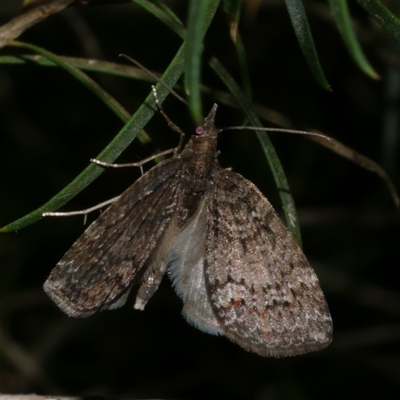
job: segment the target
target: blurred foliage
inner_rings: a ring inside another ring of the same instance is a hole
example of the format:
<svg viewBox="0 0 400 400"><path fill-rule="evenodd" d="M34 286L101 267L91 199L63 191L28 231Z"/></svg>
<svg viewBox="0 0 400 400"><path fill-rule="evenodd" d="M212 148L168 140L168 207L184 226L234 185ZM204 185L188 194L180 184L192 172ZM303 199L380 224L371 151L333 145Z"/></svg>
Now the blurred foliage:
<svg viewBox="0 0 400 400"><path fill-rule="evenodd" d="M224 338L207 335L188 325L180 315L181 303L166 278L143 312L133 311L131 297L124 308L83 319L68 318L46 297L41 287L51 269L84 229L81 217L45 219L17 232L0 235L0 392L103 396L115 398L260 399L397 399L400 395L400 364L399 217L381 179L304 138L280 133L270 134L296 201L305 252L319 277L334 320L334 342L323 352L287 359L266 359L246 352ZM206 113L214 101L220 102L217 126L241 125L252 116L226 104L234 102L212 61L215 56L255 104L269 110L270 115L293 123L295 128L320 130L385 166L396 187L400 187L399 141L400 123L400 49L390 30L399 22L385 10L396 13L396 2L386 1L382 27L363 10L364 1L348 2L346 8L334 9L334 1L305 0L302 20L290 25L301 1L272 2L258 1L222 1L204 38L204 50L197 35L184 59L190 59L198 78L185 76L185 87L197 93L192 101ZM124 52L162 75L181 48L184 26L205 29L206 18L190 19L187 1L101 1L83 1L25 30L17 40L39 46L55 55L108 61L105 70L82 68L117 104L120 114L65 71L20 56L32 52L16 46L3 47L0 54L0 226L6 225L46 203L89 165L89 159L98 155L125 126L129 114L135 114L151 91L147 76L134 77L128 64L130 78L111 66L128 63L117 56ZM221 165L233 168L254 182L281 212L279 196L254 132L224 132L220 138ZM78 210L118 195L140 175L140 170L108 170L62 209ZM160 149L172 148L179 140L157 113L144 127L152 141L136 141L119 157L118 162L136 161ZM169 95L163 106L172 120L190 135L195 126L188 108ZM1 0L0 25L6 24L16 16L23 2ZM109 157L116 158L133 138L128 139ZM158 9L171 17L167 22L154 14ZM333 92L318 86L325 78ZM27 11L36 4L26 1ZM71 64L81 70L78 60Z"/></svg>

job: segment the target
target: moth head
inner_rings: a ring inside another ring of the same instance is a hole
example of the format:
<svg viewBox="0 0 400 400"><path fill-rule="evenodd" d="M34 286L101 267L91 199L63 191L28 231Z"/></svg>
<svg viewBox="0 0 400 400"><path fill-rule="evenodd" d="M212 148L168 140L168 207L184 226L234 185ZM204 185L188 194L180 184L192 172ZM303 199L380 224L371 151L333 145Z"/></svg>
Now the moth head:
<svg viewBox="0 0 400 400"><path fill-rule="evenodd" d="M202 126L198 126L195 131L197 136L204 136L209 137L215 139L220 131L222 130L216 128L215 123L214 123L217 110L218 106L219 105L215 103L207 116L206 118L205 116L204 122Z"/></svg>

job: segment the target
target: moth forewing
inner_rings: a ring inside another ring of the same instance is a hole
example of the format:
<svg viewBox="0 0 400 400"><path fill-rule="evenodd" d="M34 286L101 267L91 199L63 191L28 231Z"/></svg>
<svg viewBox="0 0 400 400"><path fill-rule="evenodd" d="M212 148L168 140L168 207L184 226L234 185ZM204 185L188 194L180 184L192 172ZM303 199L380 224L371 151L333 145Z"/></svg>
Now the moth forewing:
<svg viewBox="0 0 400 400"><path fill-rule="evenodd" d="M64 312L71 316L80 317L87 317L98 311L122 306L127 297L135 277L149 257L168 224L176 205L175 189L176 173L180 166L180 160L170 159L152 168L123 193L97 220L90 225L64 256L52 271L44 285L44 290Z"/></svg>
<svg viewBox="0 0 400 400"><path fill-rule="evenodd" d="M206 280L210 287L210 301L226 336L244 348L264 356L274 356L278 357L295 355L325 348L332 340L332 323L328 308L317 278L303 253L268 201L253 184L238 174L228 170L220 170L215 179L215 188L208 212L205 268Z"/></svg>

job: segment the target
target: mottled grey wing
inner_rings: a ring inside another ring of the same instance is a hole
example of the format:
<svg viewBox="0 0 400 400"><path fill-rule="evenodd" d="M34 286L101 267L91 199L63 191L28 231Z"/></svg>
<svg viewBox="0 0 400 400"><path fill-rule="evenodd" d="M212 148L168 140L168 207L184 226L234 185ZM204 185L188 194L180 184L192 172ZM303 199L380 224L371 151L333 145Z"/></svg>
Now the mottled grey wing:
<svg viewBox="0 0 400 400"><path fill-rule="evenodd" d="M120 307L125 303L135 277L149 257L167 226L176 207L177 200L175 195L180 177L179 171L182 161L178 159L169 159L150 170L125 191L118 200L114 203L95 221L89 227L68 251L52 271L44 285L44 290L63 311L69 315L79 317L86 317L100 310Z"/></svg>
<svg viewBox="0 0 400 400"><path fill-rule="evenodd" d="M268 201L252 183L232 171L220 169L215 176L213 193L208 212L205 267L205 275L209 290L210 302L226 336L245 349L262 355L279 357L292 356L322 349L330 343L332 338L332 323L328 307L316 276L304 255Z"/></svg>

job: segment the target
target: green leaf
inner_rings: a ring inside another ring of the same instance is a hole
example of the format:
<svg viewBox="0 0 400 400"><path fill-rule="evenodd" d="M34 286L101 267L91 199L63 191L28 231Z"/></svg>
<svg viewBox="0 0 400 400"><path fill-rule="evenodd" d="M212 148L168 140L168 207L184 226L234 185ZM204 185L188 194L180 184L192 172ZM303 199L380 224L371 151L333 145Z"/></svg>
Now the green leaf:
<svg viewBox="0 0 400 400"><path fill-rule="evenodd" d="M137 4L145 9L171 29L174 32L184 40L186 36L186 31L182 23L176 15L164 4L161 7L148 0L132 0Z"/></svg>
<svg viewBox="0 0 400 400"><path fill-rule="evenodd" d="M86 87L90 90L112 110L123 122L127 122L131 115L110 95L93 80L87 75L75 67L67 63L53 53L42 48L41 47L26 43L17 41L13 41L8 44L9 46L26 48L42 55L55 64L69 73Z"/></svg>
<svg viewBox="0 0 400 400"><path fill-rule="evenodd" d="M61 56L57 56L58 59L63 62L80 70L103 73L116 76L139 80L147 82L156 83L155 81L148 73L137 67L118 63L94 59L81 58ZM36 63L37 65L49 67L59 67L55 63L44 57L39 55L23 54L24 55L12 56L8 55L0 56L0 65L10 64L11 65Z"/></svg>
<svg viewBox="0 0 400 400"><path fill-rule="evenodd" d="M326 90L331 90L331 88L325 77L324 73L320 64L319 58L315 47L314 42L308 21L302 1L303 0L285 0L286 5L288 10L292 25L294 29L302 52L311 70L319 84Z"/></svg>
<svg viewBox="0 0 400 400"><path fill-rule="evenodd" d="M203 117L200 85L201 77L201 56L203 49L203 40L206 32L214 16L219 4L219 0L204 0L200 1L192 0L189 6L189 11L187 33L186 42L184 83L186 92L188 96L189 108L196 123L200 125L203 121Z"/></svg>
<svg viewBox="0 0 400 400"><path fill-rule="evenodd" d="M79 193L97 178L105 169L95 164L91 164L68 185L49 201L29 214L15 221L0 229L0 232L12 232L23 228L41 219L44 212L56 210L64 205ZM148 122L157 110L154 104L154 100L151 92L146 99L136 112L122 129L110 143L96 158L108 162L113 162L128 146L133 141L140 131ZM182 45L167 69L161 78L167 85L172 86L176 83L183 73L184 63L184 45ZM157 85L158 94L160 102L163 102L170 93L161 85Z"/></svg>
<svg viewBox="0 0 400 400"><path fill-rule="evenodd" d="M256 133L266 157L277 187L280 196L288 228L299 245L301 246L301 235L294 201L290 192L290 188L282 166L274 148L268 136L265 132L256 132ZM246 97L237 83L221 63L214 57L210 60L210 64L213 69L225 84L236 99L245 113L247 117L253 126L262 126L261 122L254 111L251 104Z"/></svg>
<svg viewBox="0 0 400 400"><path fill-rule="evenodd" d="M240 33L238 29L239 19L240 21L241 4L240 0L224 0L224 11L227 13L230 30L230 35L233 42L235 46L238 57L242 79L243 89L246 94L249 101L251 101L252 97L252 89L251 85L250 72L247 60L246 52L244 46Z"/></svg>
<svg viewBox="0 0 400 400"><path fill-rule="evenodd" d="M235 45L238 56L242 78L243 89L250 103L252 99L252 90L250 74L250 70L248 65L247 58L245 50L240 33L238 30Z"/></svg>
<svg viewBox="0 0 400 400"><path fill-rule="evenodd" d="M70 74L90 90L125 123L130 119L130 115L119 102L115 99L86 74L78 68L101 72L110 72L116 74L114 67L115 63L107 63L102 61L86 60L65 57L61 57L42 48L31 44L17 41L9 42L10 46L26 48L41 54L42 58L36 55L26 56L24 58L49 66L56 66L61 68ZM144 130L139 133L139 141L143 144L151 142L151 139ZM12 61L9 56L8 62Z"/></svg>
<svg viewBox="0 0 400 400"><path fill-rule="evenodd" d="M76 179L68 185L48 202L31 213L10 224L0 229L1 232L9 232L21 229L39 220L44 212L56 210L65 204L79 193L102 173L104 169L96 165L90 164ZM145 101L124 127L113 140L96 158L108 162L113 162L126 148L135 138L140 130L144 127L156 111L156 108L150 109L147 104L153 104L153 97L150 93ZM184 52L185 44L183 44L166 71L160 79L170 87L174 86L182 74L184 67ZM82 78L82 72L61 61L57 56L43 49L30 45L26 45L31 49L48 58L53 62L67 70L85 84L85 79ZM137 0L136 2L144 5L150 9L159 19L170 24L182 34L184 31L180 25L169 14L145 0ZM214 0L210 5L209 11L207 15L208 19L204 27L204 34L212 20L219 2ZM158 84L157 88L160 101L162 103L169 93L163 86ZM16 44L21 47L26 47L25 44Z"/></svg>
<svg viewBox="0 0 400 400"><path fill-rule="evenodd" d="M288 228L299 245L301 245L301 240L300 229L295 208L294 201L291 195L289 186L282 166L273 146L270 142L268 137L265 132L258 132L257 136L262 146L279 192ZM228 87L254 126L262 126L259 120L253 111L248 100L232 77L215 56L209 60L209 64ZM169 17L161 10L149 7L149 10L155 13L160 20L167 21ZM176 28L175 32L179 35L185 34L185 31L180 28ZM140 0L140 3L147 3L147 0ZM169 21L164 23L170 24Z"/></svg>
<svg viewBox="0 0 400 400"><path fill-rule="evenodd" d="M147 0L134 0L134 2L140 5L173 30L177 35L186 40L185 81L185 85L186 91L189 95L189 106L193 117L198 124L202 123L203 115L201 110L200 81L200 70L201 66L200 62L202 49L202 42L206 32L215 14L219 4L219 0L196 1L192 2L190 6L194 8L189 11L189 19L188 24L190 31L189 37L187 39L187 32L183 25L175 14L164 5L160 6Z"/></svg>
<svg viewBox="0 0 400 400"><path fill-rule="evenodd" d="M356 36L352 25L348 7L347 0L338 1L336 0L329 0L331 12L335 20L341 35L347 47L352 58L362 71L373 79L380 79L380 77L374 70L367 60L363 53Z"/></svg>
<svg viewBox="0 0 400 400"><path fill-rule="evenodd" d="M356 0L369 14L373 18L398 41L400 42L400 19L397 17L387 8L378 0Z"/></svg>
<svg viewBox="0 0 400 400"><path fill-rule="evenodd" d="M300 233L293 201L283 169L273 147L265 133L257 133L258 137L265 153L279 191L288 227L297 241L301 244ZM7 232L22 228L40 219L43 212L55 210L65 204L98 176L103 170L95 165L90 165L78 178L47 203L29 215L3 228L2 231ZM138 130L145 125L147 117L143 114L150 109L142 106L115 139L101 154L96 157L102 160L112 162L121 153L137 134L134 129ZM247 115L253 125L260 125L247 99L231 76L214 56L209 62L212 67L227 85ZM167 13L146 0L134 0L151 12L159 19L172 28L181 37L185 35L185 30L178 22ZM183 52L181 48L171 65L175 65L177 74L183 70ZM174 85L174 81L166 76L161 79L170 86ZM159 91L160 100L162 100L166 90L160 86ZM150 96L147 100L153 102Z"/></svg>
<svg viewBox="0 0 400 400"><path fill-rule="evenodd" d="M240 19L241 11L241 6L242 4L240 0L224 0L223 5L224 10L227 14L229 18L230 30L230 35L233 42L236 43L238 31L238 27Z"/></svg>
<svg viewBox="0 0 400 400"><path fill-rule="evenodd" d="M160 9L166 14L174 20L177 24L182 25L182 24L178 16L169 8L168 8L164 2L160 0L156 0L155 2L159 9Z"/></svg>

